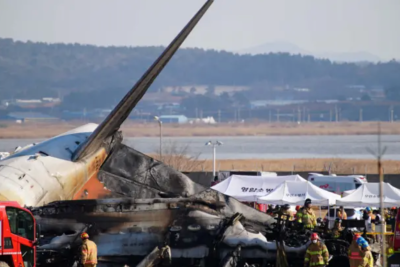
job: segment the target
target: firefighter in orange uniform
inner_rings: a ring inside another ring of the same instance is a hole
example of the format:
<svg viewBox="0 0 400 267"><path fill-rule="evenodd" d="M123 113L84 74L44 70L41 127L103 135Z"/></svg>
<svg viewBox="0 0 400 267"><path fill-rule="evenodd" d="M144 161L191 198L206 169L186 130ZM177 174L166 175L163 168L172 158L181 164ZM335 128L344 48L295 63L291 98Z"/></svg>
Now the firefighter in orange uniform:
<svg viewBox="0 0 400 267"><path fill-rule="evenodd" d="M350 246L348 251L348 255L350 266L351 267L357 267L362 266L363 260L363 254L361 248L357 243L357 240L361 237L360 234L355 234L353 238L353 240Z"/></svg>
<svg viewBox="0 0 400 267"><path fill-rule="evenodd" d="M81 238L83 243L82 246L82 251L81 264L85 267L95 267L97 264L97 247L95 243L93 241L89 240L89 235L86 233L82 233Z"/></svg>

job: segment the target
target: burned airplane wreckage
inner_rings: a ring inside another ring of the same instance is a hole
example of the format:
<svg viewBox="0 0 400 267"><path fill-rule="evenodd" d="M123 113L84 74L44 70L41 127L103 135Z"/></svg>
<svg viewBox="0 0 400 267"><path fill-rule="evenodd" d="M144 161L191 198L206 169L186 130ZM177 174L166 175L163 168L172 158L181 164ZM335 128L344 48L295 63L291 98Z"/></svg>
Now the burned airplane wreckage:
<svg viewBox="0 0 400 267"><path fill-rule="evenodd" d="M283 248L291 264L297 266L302 263L308 240L308 233L290 235L290 231L278 231L280 223L273 218L223 194L196 184L183 174L123 144L119 128L156 78L213 2L208 0L136 84L100 125L89 124L43 142L24 148L1 161L0 176L0 199L13 200L29 207L36 218L40 235L37 259L38 266L72 266L79 256L80 234L85 230L98 245L99 266L150 266L156 258L152 253L167 244L171 248L172 266L241 266L245 263L276 264L278 250ZM331 254L344 255L348 244L333 243L329 247Z"/></svg>

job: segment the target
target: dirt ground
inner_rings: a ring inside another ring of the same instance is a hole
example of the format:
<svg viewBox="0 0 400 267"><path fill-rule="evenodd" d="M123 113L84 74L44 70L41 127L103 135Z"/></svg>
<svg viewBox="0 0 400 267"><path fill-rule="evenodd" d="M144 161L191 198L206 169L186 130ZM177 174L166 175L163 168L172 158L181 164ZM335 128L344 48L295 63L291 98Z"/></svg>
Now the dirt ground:
<svg viewBox="0 0 400 267"><path fill-rule="evenodd" d="M362 135L377 134L378 122L314 122L298 124L293 122L281 123L253 122L251 123L224 123L212 125L204 124L163 124L163 136L169 137L178 136L256 136L279 135ZM0 138L45 138L52 137L89 122L82 121L64 122L27 122L20 124L13 122L0 121ZM159 133L159 127L157 123L139 123L127 122L123 124L121 129L125 137L158 137ZM400 122L381 122L381 134L400 134Z"/></svg>

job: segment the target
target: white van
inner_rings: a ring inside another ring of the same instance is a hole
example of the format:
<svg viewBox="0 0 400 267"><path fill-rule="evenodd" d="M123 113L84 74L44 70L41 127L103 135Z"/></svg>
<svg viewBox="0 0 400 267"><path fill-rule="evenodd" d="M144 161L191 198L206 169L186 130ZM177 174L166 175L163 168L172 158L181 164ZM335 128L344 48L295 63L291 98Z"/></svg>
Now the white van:
<svg viewBox="0 0 400 267"><path fill-rule="evenodd" d="M367 179L363 176L359 175L344 176L324 175L314 175L310 174L308 178L308 181L321 188L326 190L337 194L342 195L344 191L354 190L361 186L362 184L367 183Z"/></svg>

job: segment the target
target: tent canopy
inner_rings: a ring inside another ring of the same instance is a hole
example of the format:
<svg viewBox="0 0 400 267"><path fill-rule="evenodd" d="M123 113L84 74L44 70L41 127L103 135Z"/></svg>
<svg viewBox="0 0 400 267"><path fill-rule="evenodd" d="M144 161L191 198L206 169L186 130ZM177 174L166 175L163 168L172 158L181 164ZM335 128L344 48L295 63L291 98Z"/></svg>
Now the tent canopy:
<svg viewBox="0 0 400 267"><path fill-rule="evenodd" d="M316 186L309 182L285 181L269 194L265 196L258 198L258 202L262 203L280 205L286 204L295 205L303 205L307 198L311 199L312 205L316 205L320 206L325 205L334 205L337 200L341 198L339 195L329 192L323 189Z"/></svg>
<svg viewBox="0 0 400 267"><path fill-rule="evenodd" d="M272 191L280 184L285 181L295 181L306 182L306 180L299 175L281 176L247 176L233 175L228 178L210 188L235 198L241 201L246 201L250 202L257 201L257 197L263 196Z"/></svg>
<svg viewBox="0 0 400 267"><path fill-rule="evenodd" d="M351 194L337 201L337 205L359 207L363 207L367 206L374 207L380 207L379 183L367 183L363 184ZM388 183L383 183L383 202L385 207L400 206L400 190L394 187Z"/></svg>

